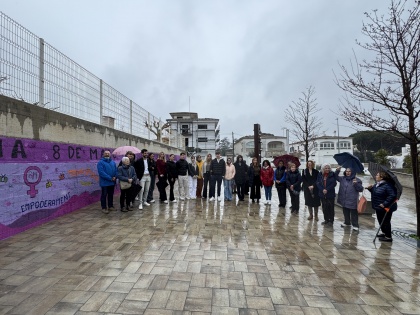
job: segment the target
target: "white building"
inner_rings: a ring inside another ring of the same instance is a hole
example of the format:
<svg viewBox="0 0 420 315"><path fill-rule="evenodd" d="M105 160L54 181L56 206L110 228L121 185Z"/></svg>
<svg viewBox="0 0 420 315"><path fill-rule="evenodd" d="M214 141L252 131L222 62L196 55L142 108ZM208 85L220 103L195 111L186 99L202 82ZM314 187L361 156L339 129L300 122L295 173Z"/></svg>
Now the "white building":
<svg viewBox="0 0 420 315"><path fill-rule="evenodd" d="M338 153L347 152L353 154L353 138L349 137L326 136L322 136L315 139L314 138L313 147L310 151L310 159L314 161L317 166L320 166L325 163L328 163L332 165L338 165L333 156ZM296 142L290 145L290 153L304 153L300 157L301 164L305 166L306 160L304 151L304 147L302 142Z"/></svg>
<svg viewBox="0 0 420 315"><path fill-rule="evenodd" d="M261 133L261 160L268 159L271 161L273 157L274 157L286 154L289 150L289 142L287 136L275 136L272 134ZM234 153L235 157L238 155L242 155L246 161L250 162L251 160L250 154L253 153L255 156L254 147L254 136L244 136L236 141L234 145Z"/></svg>
<svg viewBox="0 0 420 315"><path fill-rule="evenodd" d="M188 112L175 112L170 114L172 118L166 120L170 125L171 135L170 144L188 152L190 154L194 152L199 153L202 157L209 153L215 155L216 146L220 139L220 130L219 119L211 118L198 118L198 113Z"/></svg>

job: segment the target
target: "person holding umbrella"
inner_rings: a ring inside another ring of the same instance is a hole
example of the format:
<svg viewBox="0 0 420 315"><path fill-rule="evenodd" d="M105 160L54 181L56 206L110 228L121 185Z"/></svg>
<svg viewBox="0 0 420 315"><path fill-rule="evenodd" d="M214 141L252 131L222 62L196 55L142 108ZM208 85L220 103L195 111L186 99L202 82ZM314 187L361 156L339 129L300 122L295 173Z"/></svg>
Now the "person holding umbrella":
<svg viewBox="0 0 420 315"><path fill-rule="evenodd" d="M359 192L362 192L363 190L362 182L350 168L346 168L344 171L344 176L339 176L341 168L339 165L335 172L336 179L340 184L337 201L343 208L344 222L340 227L348 227L353 226L353 231L359 231L358 216L357 207Z"/></svg>
<svg viewBox="0 0 420 315"><path fill-rule="evenodd" d="M371 192L371 196L372 207L375 211L378 222L380 224L380 228L383 233L378 235L379 240L383 242L392 242L391 223L392 213L397 210L397 191L395 185L392 185L390 176L384 171L379 171L375 177L376 184L367 186L367 189Z"/></svg>

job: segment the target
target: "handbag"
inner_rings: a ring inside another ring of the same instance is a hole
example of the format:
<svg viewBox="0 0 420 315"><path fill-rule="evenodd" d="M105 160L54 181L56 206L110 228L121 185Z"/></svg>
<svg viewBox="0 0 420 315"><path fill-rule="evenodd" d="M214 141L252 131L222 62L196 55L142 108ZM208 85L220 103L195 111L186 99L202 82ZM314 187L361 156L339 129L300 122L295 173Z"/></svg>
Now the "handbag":
<svg viewBox="0 0 420 315"><path fill-rule="evenodd" d="M361 214L365 212L367 205L367 200L363 193L362 194L362 195L359 200L357 206L357 210L358 214Z"/></svg>
<svg viewBox="0 0 420 315"><path fill-rule="evenodd" d="M131 188L132 184L124 181L120 181L119 184L120 182L120 186L121 190L125 190Z"/></svg>

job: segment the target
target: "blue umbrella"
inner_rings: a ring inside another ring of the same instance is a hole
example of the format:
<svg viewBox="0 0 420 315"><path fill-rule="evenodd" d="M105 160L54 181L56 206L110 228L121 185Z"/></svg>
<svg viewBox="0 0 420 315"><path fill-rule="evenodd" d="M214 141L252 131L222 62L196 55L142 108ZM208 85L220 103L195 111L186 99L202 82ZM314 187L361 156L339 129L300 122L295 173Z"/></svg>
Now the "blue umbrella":
<svg viewBox="0 0 420 315"><path fill-rule="evenodd" d="M353 171L357 173L361 173L365 170L363 165L357 157L347 152L342 152L344 153L338 153L333 156L339 165L345 168L349 168L353 170Z"/></svg>

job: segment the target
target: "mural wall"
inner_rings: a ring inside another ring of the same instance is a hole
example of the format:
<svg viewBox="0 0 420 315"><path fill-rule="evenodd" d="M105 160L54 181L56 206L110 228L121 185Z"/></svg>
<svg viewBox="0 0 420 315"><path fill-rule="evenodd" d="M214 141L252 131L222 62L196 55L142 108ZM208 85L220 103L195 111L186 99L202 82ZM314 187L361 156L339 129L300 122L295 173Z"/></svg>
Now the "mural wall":
<svg viewBox="0 0 420 315"><path fill-rule="evenodd" d="M0 137L0 239L6 238L51 220L55 218L100 200L100 189L96 164L101 157L105 148L84 146L16 138Z"/></svg>

